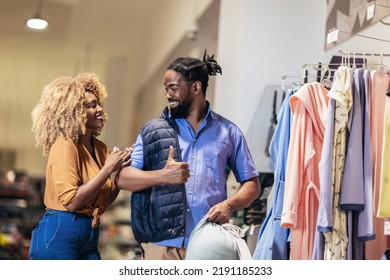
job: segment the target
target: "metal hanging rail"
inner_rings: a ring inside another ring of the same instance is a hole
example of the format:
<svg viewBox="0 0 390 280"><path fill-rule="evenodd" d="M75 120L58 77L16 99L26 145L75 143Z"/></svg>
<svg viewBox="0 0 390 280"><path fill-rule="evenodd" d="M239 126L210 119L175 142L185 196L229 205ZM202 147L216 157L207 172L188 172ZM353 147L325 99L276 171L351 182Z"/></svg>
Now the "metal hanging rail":
<svg viewBox="0 0 390 280"><path fill-rule="evenodd" d="M346 52L339 50L339 53L344 56L373 56L386 57L390 57L390 54L384 53L380 53L362 52Z"/></svg>

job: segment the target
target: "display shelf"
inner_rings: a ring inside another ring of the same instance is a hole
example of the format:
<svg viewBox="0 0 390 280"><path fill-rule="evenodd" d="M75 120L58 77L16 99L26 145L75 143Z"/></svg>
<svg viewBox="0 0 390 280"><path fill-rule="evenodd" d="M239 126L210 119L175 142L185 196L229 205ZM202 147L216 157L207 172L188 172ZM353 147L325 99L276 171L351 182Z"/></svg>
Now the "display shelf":
<svg viewBox="0 0 390 280"><path fill-rule="evenodd" d="M32 230L43 214L44 210L42 194L43 182L42 178L31 177L22 172L17 172L9 171L6 173L0 173L0 232L1 236L0 249L0 259L27 259L29 248ZM13 176L6 176L13 172Z"/></svg>

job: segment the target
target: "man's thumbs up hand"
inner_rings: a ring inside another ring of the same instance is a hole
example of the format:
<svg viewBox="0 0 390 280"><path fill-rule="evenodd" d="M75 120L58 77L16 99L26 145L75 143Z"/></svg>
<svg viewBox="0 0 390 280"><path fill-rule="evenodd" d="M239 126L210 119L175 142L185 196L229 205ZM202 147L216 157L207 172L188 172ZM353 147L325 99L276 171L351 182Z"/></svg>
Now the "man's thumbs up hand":
<svg viewBox="0 0 390 280"><path fill-rule="evenodd" d="M163 181L168 184L178 184L187 182L188 177L189 178L190 174L189 167L188 163L184 162L178 162L174 160L174 148L170 145L170 150L166 164L163 170L163 174L162 174L164 178Z"/></svg>

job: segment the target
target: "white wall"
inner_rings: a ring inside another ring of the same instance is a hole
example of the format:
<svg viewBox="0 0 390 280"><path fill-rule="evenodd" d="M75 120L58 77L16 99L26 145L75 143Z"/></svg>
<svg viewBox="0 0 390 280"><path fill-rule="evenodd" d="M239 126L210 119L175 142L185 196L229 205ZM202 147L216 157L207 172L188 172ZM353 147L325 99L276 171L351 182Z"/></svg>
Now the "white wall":
<svg viewBox="0 0 390 280"><path fill-rule="evenodd" d="M218 59L223 69L223 75L216 80L215 109L222 114L234 121L246 132L266 85L271 84L280 84L282 75L300 74L301 65L310 62L315 63L323 59L323 40L326 5L325 1L301 0L290 1L280 0L267 1L261 0L226 1L221 1L221 7L218 52Z"/></svg>
<svg viewBox="0 0 390 280"><path fill-rule="evenodd" d="M369 27L358 34L353 36L348 40L338 45L332 49L325 52L325 57L328 61L332 55L337 54L339 50L346 52L373 53L381 53L390 54L390 25L385 25L379 22ZM373 57L367 56L368 61L374 63L381 63L381 57ZM390 67L390 57L386 55L383 59L383 63L389 67ZM390 21L390 16L384 18L383 21L389 23Z"/></svg>

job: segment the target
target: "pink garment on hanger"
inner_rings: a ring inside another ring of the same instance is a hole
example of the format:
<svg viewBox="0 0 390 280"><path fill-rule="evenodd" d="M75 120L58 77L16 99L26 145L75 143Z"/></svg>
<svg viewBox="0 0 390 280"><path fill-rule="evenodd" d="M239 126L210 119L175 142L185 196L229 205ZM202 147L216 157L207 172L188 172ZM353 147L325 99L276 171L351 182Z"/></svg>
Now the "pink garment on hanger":
<svg viewBox="0 0 390 280"><path fill-rule="evenodd" d="M319 83L315 82L306 84L290 97L290 104L293 122L292 123L290 142L287 161L286 173L285 192L281 222L281 227L291 228L290 259L296 260L299 259L308 260L312 257L319 201L320 180L318 167L321 157L328 103L327 90Z"/></svg>
<svg viewBox="0 0 390 280"><path fill-rule="evenodd" d="M370 260L377 260L381 258L386 249L390 248L390 236L384 234L384 220L376 217L376 214L378 206L381 172L381 171L383 136L384 114L386 93L389 83L389 76L384 71L374 70L371 73L371 88L369 96L370 128L371 132L372 160L373 164L372 168L373 176L373 205L374 229L376 236L375 240L372 240L365 243L365 259Z"/></svg>
<svg viewBox="0 0 390 280"><path fill-rule="evenodd" d="M386 99L386 93L389 83L389 77L386 72L382 71L374 70L371 73L371 92L369 96L370 125L371 134L373 170L373 190L374 194L373 215L376 216L378 204L381 173L382 154L383 136L384 114Z"/></svg>

